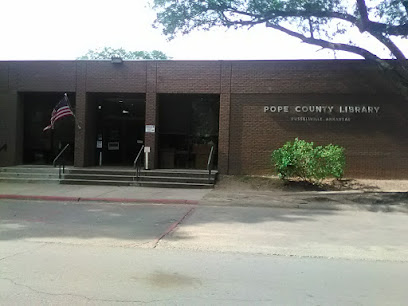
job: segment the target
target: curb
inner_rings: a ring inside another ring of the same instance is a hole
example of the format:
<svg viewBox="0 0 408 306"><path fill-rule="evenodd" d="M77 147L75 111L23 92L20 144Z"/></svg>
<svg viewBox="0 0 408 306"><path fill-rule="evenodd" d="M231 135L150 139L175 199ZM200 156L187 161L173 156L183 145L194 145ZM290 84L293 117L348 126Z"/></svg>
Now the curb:
<svg viewBox="0 0 408 306"><path fill-rule="evenodd" d="M54 201L58 201L81 202L101 202L124 203L139 203L162 204L191 204L195 205L200 202L195 200L175 199L148 199L126 198L108 198L86 197L76 197L54 196L48 196L26 195L4 194L0 195L0 199L25 200L31 200Z"/></svg>
<svg viewBox="0 0 408 306"><path fill-rule="evenodd" d="M253 203L241 202L235 202L233 203L217 201L200 201L200 206L230 207L237 207L248 208L252 207L265 208L275 208L290 209L331 210L335 211L344 210L362 210L360 209L375 211L395 211L408 212L408 204L371 204L343 203L345 204L337 203L330 204L324 203L284 203L252 202Z"/></svg>
<svg viewBox="0 0 408 306"><path fill-rule="evenodd" d="M382 191L371 191L361 190L363 191L355 190L345 190L343 191L307 191L292 193L287 193L285 194L297 195L295 194L315 195L340 195L349 194L353 195L364 194L408 194L408 191L386 191L388 190Z"/></svg>
<svg viewBox="0 0 408 306"><path fill-rule="evenodd" d="M262 190L250 190L250 192L261 193L265 192L279 196L292 195L290 196L313 195L354 195L365 194L363 195L370 194L408 194L408 190L404 191L400 190L373 190L375 191L367 190L354 190L332 191L284 191ZM222 194L223 190L222 189L218 189L214 188L214 193L221 192ZM232 191L227 189L226 191Z"/></svg>
<svg viewBox="0 0 408 306"><path fill-rule="evenodd" d="M408 204L363 204L337 203L333 204L321 203L287 203L258 202L256 201L251 203L238 201L236 202L228 202L213 200L208 200L204 199L200 200L172 199L151 199L129 198L109 198L87 197L50 196L28 195L4 194L0 194L0 199L21 200L54 201L77 202L93 202L116 203L121 203L160 204L185 204L205 206L230 207L253 207L295 209L340 210L357 210L362 209L369 210L373 209L378 210L408 212Z"/></svg>

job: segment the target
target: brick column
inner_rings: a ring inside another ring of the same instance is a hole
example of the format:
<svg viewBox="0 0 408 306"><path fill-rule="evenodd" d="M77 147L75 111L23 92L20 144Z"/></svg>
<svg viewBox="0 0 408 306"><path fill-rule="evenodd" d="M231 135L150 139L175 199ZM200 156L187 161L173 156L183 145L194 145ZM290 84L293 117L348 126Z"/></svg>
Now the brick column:
<svg viewBox="0 0 408 306"><path fill-rule="evenodd" d="M150 148L149 159L148 163L149 165L149 169L154 169L158 167L158 152L157 148L158 140L158 114L157 91L157 63L151 62L147 62L146 87L146 96L145 125L155 125L155 133L150 133L145 132L145 146Z"/></svg>
<svg viewBox="0 0 408 306"><path fill-rule="evenodd" d="M11 91L9 92L0 92L0 146L7 145L7 149L0 152L0 166L8 166L22 163L23 147L23 114L21 102L16 91Z"/></svg>
<svg viewBox="0 0 408 306"><path fill-rule="evenodd" d="M221 174L229 174L229 159L230 137L230 120L231 98L231 78L232 64L230 63L221 62L221 89L220 102L219 125L219 131L218 154L218 169Z"/></svg>
<svg viewBox="0 0 408 306"><path fill-rule="evenodd" d="M83 167L87 164L86 161L86 144L87 146L86 137L87 125L89 124L86 119L87 112L86 97L86 63L81 61L77 61L77 71L76 94L76 111L75 109L77 123L80 125L81 129L79 129L76 125L75 130L75 142L74 165L76 167Z"/></svg>
<svg viewBox="0 0 408 306"><path fill-rule="evenodd" d="M18 94L17 88L18 80L18 74L16 66L14 63L0 62L0 146L7 144L7 150L0 151L0 166L8 166L22 163L23 155L23 143L24 135L23 131L24 123L23 124L24 114L22 102Z"/></svg>

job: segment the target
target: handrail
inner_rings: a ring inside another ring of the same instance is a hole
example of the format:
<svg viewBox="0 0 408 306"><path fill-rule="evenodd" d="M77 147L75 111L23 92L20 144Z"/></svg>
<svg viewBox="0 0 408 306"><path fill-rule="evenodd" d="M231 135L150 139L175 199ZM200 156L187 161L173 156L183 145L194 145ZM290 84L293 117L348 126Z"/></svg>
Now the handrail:
<svg viewBox="0 0 408 306"><path fill-rule="evenodd" d="M136 168L136 165L140 156L141 153L144 148L144 146L143 144L139 151L134 161L134 168Z"/></svg>
<svg viewBox="0 0 408 306"><path fill-rule="evenodd" d="M60 158L60 157L65 151L69 146L69 144L67 144L60 152L53 161L53 165L55 168L57 160Z"/></svg>
<svg viewBox="0 0 408 306"><path fill-rule="evenodd" d="M67 144L60 152L57 156L53 161L53 166L55 167L57 162L61 156L64 157L63 154L65 151L69 146L69 144ZM62 173L65 173L65 161L63 157L62 159L62 163L59 163L59 179L61 179L61 165L62 167Z"/></svg>
<svg viewBox="0 0 408 306"><path fill-rule="evenodd" d="M7 144L4 144L4 145L0 147L0 153L2 150L7 151Z"/></svg>
<svg viewBox="0 0 408 306"><path fill-rule="evenodd" d="M135 176L137 181L138 181L140 176L140 172L139 159L144 148L144 145L142 145L134 161L134 164L133 165L136 170L136 174Z"/></svg>
<svg viewBox="0 0 408 306"><path fill-rule="evenodd" d="M207 169L209 172L208 180L210 183L211 179L212 163L213 156L214 150L214 146L212 146L209 154L207 165Z"/></svg>

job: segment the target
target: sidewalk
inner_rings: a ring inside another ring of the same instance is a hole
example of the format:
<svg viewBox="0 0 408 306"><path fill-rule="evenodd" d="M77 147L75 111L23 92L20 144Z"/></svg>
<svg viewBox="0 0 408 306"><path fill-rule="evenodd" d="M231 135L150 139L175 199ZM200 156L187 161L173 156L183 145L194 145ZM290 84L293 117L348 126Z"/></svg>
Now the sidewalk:
<svg viewBox="0 0 408 306"><path fill-rule="evenodd" d="M196 204L211 190L207 189L189 189L167 188L132 187L120 186L103 186L81 185L46 184L24 183L6 183L0 182L0 199L42 200L69 201L91 201L112 202L145 203L180 204Z"/></svg>
<svg viewBox="0 0 408 306"><path fill-rule="evenodd" d="M341 210L346 209L376 211L393 211L408 212L408 192L403 190L397 191L378 190L370 192L364 191L354 191L325 192L317 191L287 192L268 190L253 190L242 188L231 188L217 187L213 189L188 189L112 186L73 185L22 183L6 183L0 182L0 199L34 200L65 201L84 202L89 201L119 203L183 204L196 204L210 206L272 207L279 208Z"/></svg>
<svg viewBox="0 0 408 306"><path fill-rule="evenodd" d="M356 210L375 211L392 212L390 211L408 212L408 192L396 192L378 191L374 192L360 191L340 191L336 192L318 191L288 192L263 191L245 190L214 190L213 192L206 194L200 202L203 205L246 207L250 206L257 207L270 207L281 208L304 209L341 210Z"/></svg>

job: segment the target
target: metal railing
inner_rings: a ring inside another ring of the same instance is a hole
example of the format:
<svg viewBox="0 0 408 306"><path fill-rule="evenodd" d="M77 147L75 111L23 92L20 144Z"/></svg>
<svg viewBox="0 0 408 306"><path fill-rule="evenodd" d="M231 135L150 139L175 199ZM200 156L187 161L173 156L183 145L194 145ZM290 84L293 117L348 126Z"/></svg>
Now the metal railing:
<svg viewBox="0 0 408 306"><path fill-rule="evenodd" d="M61 159L61 162L58 163L59 169L59 179L61 179L61 167L62 169L62 173L65 173L65 162L64 153L69 146L69 144L67 144L59 153L53 161L53 166L56 167L58 161Z"/></svg>
<svg viewBox="0 0 408 306"><path fill-rule="evenodd" d="M0 147L0 152L4 150L5 151L7 151L7 144L5 144Z"/></svg>
<svg viewBox="0 0 408 306"><path fill-rule="evenodd" d="M143 144L139 151L134 161L134 163L133 165L136 170L135 177L134 175L134 180L139 181L141 169L141 161L142 159L140 157L143 151L144 147L144 145Z"/></svg>
<svg viewBox="0 0 408 306"><path fill-rule="evenodd" d="M208 182L212 181L211 180L211 173L213 165L213 158L214 150L214 146L212 146L209 154L207 165L207 170L209 171Z"/></svg>

